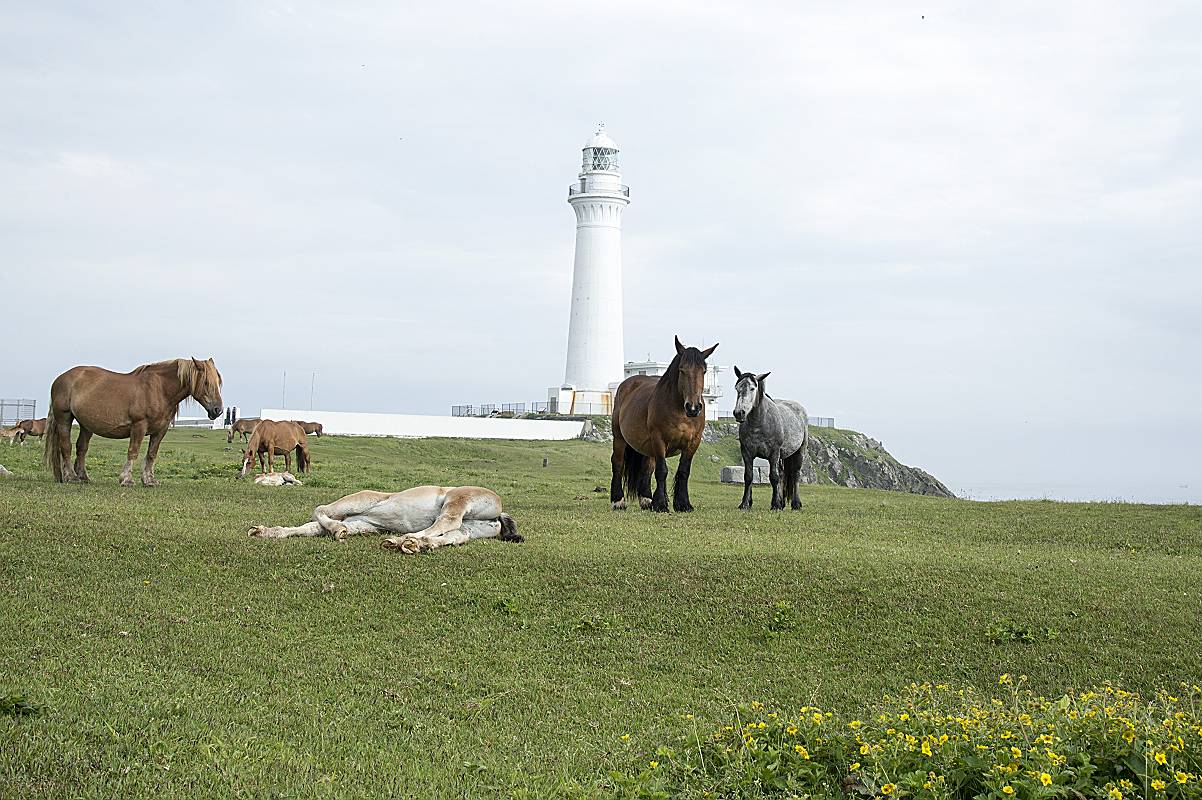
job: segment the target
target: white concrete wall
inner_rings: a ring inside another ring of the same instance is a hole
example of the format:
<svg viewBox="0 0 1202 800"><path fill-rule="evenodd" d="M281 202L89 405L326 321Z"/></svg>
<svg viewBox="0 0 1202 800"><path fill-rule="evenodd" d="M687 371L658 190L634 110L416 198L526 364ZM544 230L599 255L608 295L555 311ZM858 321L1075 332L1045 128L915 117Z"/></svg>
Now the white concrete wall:
<svg viewBox="0 0 1202 800"><path fill-rule="evenodd" d="M326 434L410 437L420 438L441 437L487 439L545 440L569 440L582 435L585 421L561 420L535 420L414 415L375 413L298 410L263 408L260 415L262 419L285 420L301 420L321 423Z"/></svg>

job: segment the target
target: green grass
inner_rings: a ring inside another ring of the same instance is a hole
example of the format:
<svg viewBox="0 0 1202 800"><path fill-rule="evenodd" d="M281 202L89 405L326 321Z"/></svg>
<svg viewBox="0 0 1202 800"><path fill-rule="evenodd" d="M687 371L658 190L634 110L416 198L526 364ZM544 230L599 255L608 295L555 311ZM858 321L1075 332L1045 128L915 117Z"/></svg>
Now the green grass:
<svg viewBox="0 0 1202 800"><path fill-rule="evenodd" d="M90 486L53 484L38 467L38 447L0 447L0 461L18 474L0 484L0 697L21 697L41 713L0 717L0 797L430 797L545 796L561 784L591 784L613 768L642 764L649 749L686 731L685 712L707 727L726 723L736 705L754 699L785 708L812 703L853 713L915 679L990 690L1002 672L1028 675L1030 688L1050 695L1111 679L1141 691L1202 675L1202 511L1198 507L1030 502L983 504L837 487L803 487L804 512L768 512L766 487L757 487L755 512L736 510L742 487L719 485L712 455L730 448L705 445L693 472L694 514L613 513L608 509L608 446L596 444L323 438L312 441L316 472L304 487L268 488L234 480L236 454L219 434L176 430L165 441L157 470L159 489L117 487L125 443L93 439ZM394 490L422 483L481 484L497 489L528 540L522 545L488 541L411 558L384 551L376 538L261 541L245 536L253 523L299 524L317 504L361 488ZM1033 643L997 631L1036 631Z"/></svg>

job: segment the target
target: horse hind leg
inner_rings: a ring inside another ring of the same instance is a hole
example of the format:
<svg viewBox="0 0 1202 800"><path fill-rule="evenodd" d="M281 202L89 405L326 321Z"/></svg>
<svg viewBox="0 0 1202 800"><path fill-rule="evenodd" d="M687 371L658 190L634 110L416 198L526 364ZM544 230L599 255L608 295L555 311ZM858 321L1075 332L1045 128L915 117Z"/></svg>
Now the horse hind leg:
<svg viewBox="0 0 1202 800"><path fill-rule="evenodd" d="M359 526L351 524L351 518L365 515L379 503L389 498L391 494L368 490L345 496L332 503L316 507L313 516L314 520L325 531L331 534L338 540L342 540L349 534L363 531L351 529ZM378 526L372 525L373 528L378 530Z"/></svg>
<svg viewBox="0 0 1202 800"><path fill-rule="evenodd" d="M74 472L77 479L81 482L91 482L86 470L86 456L93 433L80 426L80 432L76 444L76 457L74 465Z"/></svg>
<svg viewBox="0 0 1202 800"><path fill-rule="evenodd" d="M623 472L625 460L625 451L628 446L622 438L620 433L615 425L613 444L613 451L611 457L611 464L612 474L610 491L611 499L611 509L616 510L624 510L626 506Z"/></svg>
<svg viewBox="0 0 1202 800"><path fill-rule="evenodd" d="M70 411L52 411L55 417L55 439L50 446L56 448L57 457L53 461L53 468L56 481L63 482L74 482L78 479L71 466L70 458L71 448L71 443L70 439L74 418Z"/></svg>

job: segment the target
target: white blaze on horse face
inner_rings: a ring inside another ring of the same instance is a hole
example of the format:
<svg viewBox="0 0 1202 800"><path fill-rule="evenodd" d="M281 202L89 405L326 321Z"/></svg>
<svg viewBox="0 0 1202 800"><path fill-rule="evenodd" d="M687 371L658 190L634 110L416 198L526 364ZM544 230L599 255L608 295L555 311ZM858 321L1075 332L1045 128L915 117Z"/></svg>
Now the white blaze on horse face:
<svg viewBox="0 0 1202 800"><path fill-rule="evenodd" d="M737 399L733 410L733 414L737 420L742 421L754 409L758 394L758 386L754 379L740 379L736 386Z"/></svg>

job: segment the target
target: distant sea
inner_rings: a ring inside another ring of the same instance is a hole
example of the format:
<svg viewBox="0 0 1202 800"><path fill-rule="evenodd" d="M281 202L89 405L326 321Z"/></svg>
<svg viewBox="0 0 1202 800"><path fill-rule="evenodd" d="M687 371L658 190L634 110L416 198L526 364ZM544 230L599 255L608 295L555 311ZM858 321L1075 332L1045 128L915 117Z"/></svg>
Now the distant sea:
<svg viewBox="0 0 1202 800"><path fill-rule="evenodd" d="M997 501L1023 499L1043 499L1078 502L1115 502L1161 504L1202 504L1202 479L1177 485L1127 485L1104 486L1085 484L1059 483L1023 483L1001 484L982 483L971 486L949 487L961 498L980 501Z"/></svg>

